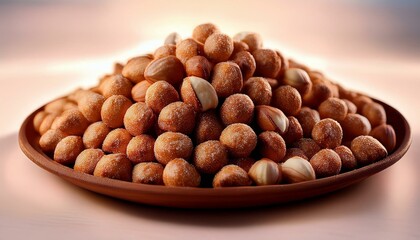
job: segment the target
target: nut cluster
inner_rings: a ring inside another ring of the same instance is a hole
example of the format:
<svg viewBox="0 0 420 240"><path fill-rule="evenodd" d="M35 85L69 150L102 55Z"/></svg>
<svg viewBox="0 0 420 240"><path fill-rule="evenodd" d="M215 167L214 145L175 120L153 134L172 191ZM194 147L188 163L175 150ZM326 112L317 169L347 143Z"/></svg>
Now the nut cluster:
<svg viewBox="0 0 420 240"><path fill-rule="evenodd" d="M132 58L125 64L117 63L114 72L101 78L97 86L89 89L78 89L67 96L49 103L33 118L33 126L40 133L39 147L57 162L87 174L137 183L173 186L196 187L225 187L259 185L288 184L336 175L381 160L396 147L396 133L388 123L384 107L367 96L349 90L327 78L323 74L295 61L287 59L278 51L264 47L260 34L249 32L240 32L232 38L221 32L215 24L208 23L197 26L192 33L192 37L184 39L177 33L171 33L154 53Z"/></svg>

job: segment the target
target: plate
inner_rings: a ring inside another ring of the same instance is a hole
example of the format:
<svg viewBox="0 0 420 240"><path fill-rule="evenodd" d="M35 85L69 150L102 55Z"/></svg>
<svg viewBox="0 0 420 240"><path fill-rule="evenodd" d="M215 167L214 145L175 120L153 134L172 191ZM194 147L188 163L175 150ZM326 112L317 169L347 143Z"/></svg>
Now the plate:
<svg viewBox="0 0 420 240"><path fill-rule="evenodd" d="M411 143L411 132L409 124L400 112L385 103L375 100L385 107L389 124L394 127L397 138L397 144L395 150L385 158L375 163L338 175L306 182L290 184L263 186L256 186L221 188L214 189L210 188L170 187L140 184L105 178L95 177L88 174L77 172L52 160L49 156L43 153L38 144L39 135L34 128L32 122L35 115L42 107L37 110L27 117L21 126L19 134L19 143L22 150L29 159L42 168L78 186L94 192L117 198L139 203L168 207L187 208L234 208L278 204L300 200L332 192L354 184L389 167L402 158L409 148Z"/></svg>

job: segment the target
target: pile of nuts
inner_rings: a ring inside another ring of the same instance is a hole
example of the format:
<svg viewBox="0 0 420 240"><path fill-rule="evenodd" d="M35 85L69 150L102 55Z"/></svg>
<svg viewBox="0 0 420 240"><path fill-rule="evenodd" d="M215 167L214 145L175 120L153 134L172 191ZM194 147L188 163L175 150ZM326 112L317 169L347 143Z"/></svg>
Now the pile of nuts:
<svg viewBox="0 0 420 240"><path fill-rule="evenodd" d="M249 32L241 32L232 38L221 32L217 26L209 23L197 26L193 31L191 38L183 39L176 33L170 34L165 40L164 44L153 53L132 58L125 65L117 63L113 73L101 78L98 85L90 89L79 89L66 96L50 103L37 113L33 121L34 127L40 134L39 147L57 162L87 174L137 183L173 186L202 187L224 187L294 183L332 176L367 165L382 159L395 148L396 138L394 128L386 123L387 117L383 106L364 95L349 90L330 80L321 73L295 61L285 58L279 51L264 48L260 34Z"/></svg>

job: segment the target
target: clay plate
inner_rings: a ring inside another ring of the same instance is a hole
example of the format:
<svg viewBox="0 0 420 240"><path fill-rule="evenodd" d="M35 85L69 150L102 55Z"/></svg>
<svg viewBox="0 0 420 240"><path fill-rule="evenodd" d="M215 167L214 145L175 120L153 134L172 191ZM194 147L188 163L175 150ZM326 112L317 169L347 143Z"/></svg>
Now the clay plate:
<svg viewBox="0 0 420 240"><path fill-rule="evenodd" d="M19 143L22 150L29 159L39 166L48 171L80 187L99 193L117 198L145 204L183 208L233 208L277 204L299 200L316 196L347 187L387 168L402 158L409 148L411 143L411 134L409 124L400 112L384 103L377 101L385 107L389 123L395 128L397 139L396 149L387 157L373 164L348 172L334 176L301 183L282 185L221 188L216 189L208 188L190 188L157 186L133 183L110 179L97 177L75 171L54 161L42 152L38 144L39 134L34 130L32 122L35 115L41 108L29 115L21 126L19 134Z"/></svg>

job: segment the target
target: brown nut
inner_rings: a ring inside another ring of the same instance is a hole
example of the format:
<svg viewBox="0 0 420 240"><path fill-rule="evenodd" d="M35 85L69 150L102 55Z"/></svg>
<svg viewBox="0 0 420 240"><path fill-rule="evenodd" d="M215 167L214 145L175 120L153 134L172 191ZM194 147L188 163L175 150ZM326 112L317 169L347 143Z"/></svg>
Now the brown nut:
<svg viewBox="0 0 420 240"><path fill-rule="evenodd" d="M310 160L308 158L302 150L298 148L287 148L286 153L286 154L283 159L283 162L288 160L290 158L294 157L298 157L302 158L306 160Z"/></svg>
<svg viewBox="0 0 420 240"><path fill-rule="evenodd" d="M155 139L151 136L144 134L133 137L127 145L127 151L126 151L128 159L135 164L137 163L144 162L151 162L155 160L154 151L154 149Z"/></svg>
<svg viewBox="0 0 420 240"><path fill-rule="evenodd" d="M184 67L181 61L176 57L171 55L169 56L153 60L146 68L144 74L145 79L152 83L162 80L167 82L174 86L178 86L182 81L185 75Z"/></svg>
<svg viewBox="0 0 420 240"><path fill-rule="evenodd" d="M274 50L268 49L258 49L252 52L252 54L256 63L256 68L255 75L258 76L270 78L276 78L280 70L281 66L281 60L280 58Z"/></svg>
<svg viewBox="0 0 420 240"><path fill-rule="evenodd" d="M337 98L330 98L321 103L318 109L321 119L328 118L334 119L334 120L338 121L342 121L346 117L348 110L347 104L342 100Z"/></svg>
<svg viewBox="0 0 420 240"><path fill-rule="evenodd" d="M100 159L95 168L93 175L99 177L103 177L125 181L132 181L132 168L133 168L131 163L128 159L125 154L118 153L114 154L105 155Z"/></svg>
<svg viewBox="0 0 420 240"><path fill-rule="evenodd" d="M68 135L60 130L54 129L56 130L51 129L47 131L40 137L39 142L39 144L43 152L54 152L55 149L57 145L61 140L67 136Z"/></svg>
<svg viewBox="0 0 420 240"><path fill-rule="evenodd" d="M147 65L154 59L149 56L145 55L146 56L133 57L135 58L130 59L124 67L122 71L122 75L133 83L135 84L145 80L144 73L147 66Z"/></svg>
<svg viewBox="0 0 420 240"><path fill-rule="evenodd" d="M147 90L151 85L151 83L147 81L142 81L138 83L133 87L131 92L133 100L137 102L145 102L145 98Z"/></svg>
<svg viewBox="0 0 420 240"><path fill-rule="evenodd" d="M277 108L265 105L260 105L255 107L256 119L258 126L264 131L275 131L281 134L284 134L288 129L289 125L289 121L282 111Z"/></svg>
<svg viewBox="0 0 420 240"><path fill-rule="evenodd" d="M283 80L282 81L284 84L289 85L297 89L299 93L303 96L307 94L310 91L312 87L312 83L309 76L306 71L303 70L298 68L290 68L285 71Z"/></svg>
<svg viewBox="0 0 420 240"><path fill-rule="evenodd" d="M198 187L201 181L201 177L193 165L189 164L188 162L181 158L175 158L168 163L165 167L163 171L163 181L165 186L188 187Z"/></svg>
<svg viewBox="0 0 420 240"><path fill-rule="evenodd" d="M170 34L165 38L164 44L167 45L167 44L176 45L182 40L181 36L178 33L174 32Z"/></svg>
<svg viewBox="0 0 420 240"><path fill-rule="evenodd" d="M80 136L68 136L64 138L56 145L54 152L54 154L53 159L57 162L64 165L69 165L74 164L75 161L77 157L84 149L82 139Z"/></svg>
<svg viewBox="0 0 420 240"><path fill-rule="evenodd" d="M56 113L47 113L45 117L43 118L41 123L39 127L39 132L42 136L44 134L49 130L50 130L53 123L58 116Z"/></svg>
<svg viewBox="0 0 420 240"><path fill-rule="evenodd" d="M340 99L346 103L348 111L348 113L357 113L357 108L355 104L349 100L347 99Z"/></svg>
<svg viewBox="0 0 420 240"><path fill-rule="evenodd" d="M351 140L358 136L363 135L368 135L371 130L371 126L369 120L365 117L359 114L347 114L346 118L341 122L341 125L343 130L344 138L348 140Z"/></svg>
<svg viewBox="0 0 420 240"><path fill-rule="evenodd" d="M381 124L373 129L372 130L369 135L375 138L384 145L388 152L392 152L394 149L396 145L396 136L394 128L390 125L385 124Z"/></svg>
<svg viewBox="0 0 420 240"><path fill-rule="evenodd" d="M347 147L343 145L336 147L334 150L339 156L341 160L342 164L342 168L341 170L342 172L352 170L356 168L357 167L357 163L356 159L351 150Z"/></svg>
<svg viewBox="0 0 420 240"><path fill-rule="evenodd" d="M315 124L312 131L312 137L318 145L322 148L328 148L332 149L339 146L341 144L343 137L343 131L339 123L331 118L327 118L322 120Z"/></svg>
<svg viewBox="0 0 420 240"><path fill-rule="evenodd" d="M332 150L330 149L322 149L317 153L310 159L310 163L312 166L315 172L317 178L321 178L336 175L340 173L342 164L341 165L341 160L338 154Z"/></svg>
<svg viewBox="0 0 420 240"><path fill-rule="evenodd" d="M202 173L209 174L213 174L217 173L220 169L228 163L228 155L227 150L219 141L215 140L211 140L202 143L197 146L194 151L194 155L193 162L198 171Z"/></svg>
<svg viewBox="0 0 420 240"><path fill-rule="evenodd" d="M385 147L376 139L371 136L359 136L352 140L351 145L351 150L356 158L358 165L362 166L370 164L382 159L386 157L388 153Z"/></svg>
<svg viewBox="0 0 420 240"><path fill-rule="evenodd" d="M252 120L254 112L254 105L251 99L247 95L243 94L234 94L226 98L220 109L220 116L222 120L225 125L229 125L235 123L242 123L249 124Z"/></svg>
<svg viewBox="0 0 420 240"><path fill-rule="evenodd" d="M101 95L97 93L91 92L91 93L84 95L78 102L78 108L79 110L89 122L93 122L100 121L101 119L101 110L102 106L105 101L105 98Z"/></svg>
<svg viewBox="0 0 420 240"><path fill-rule="evenodd" d="M121 74L122 72L123 67L124 69L124 65L118 62L116 62L115 64L114 62L114 67L113 74Z"/></svg>
<svg viewBox="0 0 420 240"><path fill-rule="evenodd" d="M186 61L185 66L187 76L194 76L209 80L213 66L205 57L201 56L196 56L192 57Z"/></svg>
<svg viewBox="0 0 420 240"><path fill-rule="evenodd" d="M351 98L353 99L350 99L356 106L358 110L358 111L362 111L363 108L365 104L373 102L373 101L370 97L363 95L358 94L355 96Z"/></svg>
<svg viewBox="0 0 420 240"><path fill-rule="evenodd" d="M326 84L322 82L314 82L311 89L307 94L303 96L303 101L304 105L314 108L316 108L324 101L331 97L333 97L333 93L330 87Z"/></svg>
<svg viewBox="0 0 420 240"><path fill-rule="evenodd" d="M132 137L129 132L125 129L121 128L117 128L109 132L109 133L106 137L103 142L102 149L104 152L113 153L121 153L126 154L127 146L132 138Z"/></svg>
<svg viewBox="0 0 420 240"><path fill-rule="evenodd" d="M289 145L297 141L303 137L303 130L301 125L297 119L298 118L292 117L294 116L290 116L288 117L289 125L287 131L283 134L281 134L281 135L287 144Z"/></svg>
<svg viewBox="0 0 420 240"><path fill-rule="evenodd" d="M199 144L206 141L211 140L218 140L224 128L223 124L218 116L215 111L207 111L200 114L199 115L197 121L195 132L195 138L196 144Z"/></svg>
<svg viewBox="0 0 420 240"><path fill-rule="evenodd" d="M321 150L320 146L312 139L310 138L302 138L293 144L293 147L301 149L304 153L309 159L313 157L317 152Z"/></svg>
<svg viewBox="0 0 420 240"><path fill-rule="evenodd" d="M179 95L175 88L172 85L165 81L158 81L154 83L147 89L145 98L145 102L154 112L158 114L164 107L173 102L179 101Z"/></svg>
<svg viewBox="0 0 420 240"><path fill-rule="evenodd" d="M129 99L122 95L114 95L105 100L105 101L102 106L101 111L101 116L103 123L104 123L110 128L118 128L123 126L124 115L128 109L132 104L132 103Z"/></svg>
<svg viewBox="0 0 420 240"><path fill-rule="evenodd" d="M109 77L103 81L103 82L100 86L99 85L101 94L106 98L108 98L114 95L122 95L128 98L131 98L131 90L133 85L132 84L129 80L122 75L121 74L117 74Z"/></svg>
<svg viewBox="0 0 420 240"><path fill-rule="evenodd" d="M374 102L370 102L372 103L366 103L363 107L361 112L363 116L365 116L369 121L372 127L373 128L379 125L384 124L386 123L387 119L386 113L384 107L378 103Z"/></svg>
<svg viewBox="0 0 420 240"><path fill-rule="evenodd" d="M33 120L33 124L34 128L38 133L39 131L39 130L43 120L44 120L46 116L50 114L50 113L47 112L43 110L41 111L39 111L35 116Z"/></svg>
<svg viewBox="0 0 420 240"><path fill-rule="evenodd" d="M237 158L229 160L229 164L233 164L238 166L245 170L247 173L249 170L256 161L255 159L248 157L245 158Z"/></svg>
<svg viewBox="0 0 420 240"><path fill-rule="evenodd" d="M279 165L270 159L266 158L262 158L262 159L255 162L249 170L248 174L255 184L259 186L268 185L272 185L276 184L280 182L282 177Z"/></svg>
<svg viewBox="0 0 420 240"><path fill-rule="evenodd" d="M302 100L300 95L298 91L294 88L290 86L286 85L279 87L273 91L272 104L273 106L278 108L284 112L287 116L294 116L298 114L301 108L302 104Z"/></svg>
<svg viewBox="0 0 420 240"><path fill-rule="evenodd" d="M233 41L228 35L221 33L214 33L207 38L204 44L204 52L206 56L210 61L215 62L220 62L227 61L230 57L232 53L234 48Z"/></svg>
<svg viewBox="0 0 420 240"><path fill-rule="evenodd" d="M257 148L259 153L262 157L270 159L275 162L277 163L281 161L284 157L286 153L286 146L285 142L281 136L277 133L273 131L266 131L259 134Z"/></svg>
<svg viewBox="0 0 420 240"><path fill-rule="evenodd" d="M192 34L192 38L196 41L200 43L204 44L207 38L211 35L215 33L219 33L220 31L218 27L211 23L203 23L205 24L201 24L195 27Z"/></svg>
<svg viewBox="0 0 420 240"><path fill-rule="evenodd" d="M273 78L265 78L271 87L271 89L276 89L279 85L280 84L278 80Z"/></svg>
<svg viewBox="0 0 420 240"><path fill-rule="evenodd" d="M86 149L87 148L101 148L104 140L110 131L110 129L102 122L95 122L88 126L83 135L83 143Z"/></svg>
<svg viewBox="0 0 420 240"><path fill-rule="evenodd" d="M300 157L299 156L295 156L290 158L285 162L281 165L283 179L288 183L295 183L313 180L316 178L314 169L308 160Z"/></svg>
<svg viewBox="0 0 420 240"><path fill-rule="evenodd" d="M242 73L239 67L236 63L230 62L222 62L215 65L213 69L213 73L212 75L211 82L219 98L225 98L233 94L241 92L243 85Z"/></svg>
<svg viewBox="0 0 420 240"><path fill-rule="evenodd" d="M65 98L59 98L45 105L44 110L46 112L50 113L54 113L58 114L62 113L65 105L71 101Z"/></svg>
<svg viewBox="0 0 420 240"><path fill-rule="evenodd" d="M234 46L234 49L231 56L231 60L238 52L245 51L249 52L249 48L247 44L244 42L234 40L233 42Z"/></svg>
<svg viewBox="0 0 420 240"><path fill-rule="evenodd" d="M249 96L255 105L270 105L271 100L272 96L272 90L270 85L267 80L261 77L251 77L246 81L242 90L243 93Z"/></svg>
<svg viewBox="0 0 420 240"><path fill-rule="evenodd" d="M204 52L203 48L203 44L199 43L194 40L190 38L180 41L176 46L176 57L184 64L191 58L195 56L202 55L203 51Z"/></svg>
<svg viewBox="0 0 420 240"><path fill-rule="evenodd" d="M163 185L163 174L164 168L161 164L154 162L141 162L143 163L136 164L133 169L132 177L132 181L135 183L147 184L156 185Z"/></svg>
<svg viewBox="0 0 420 240"><path fill-rule="evenodd" d="M283 79L286 71L289 69L289 65L287 60L284 56L283 54L282 54L278 51L276 51L276 53L279 57L281 61L281 65L280 70L277 76L276 75L276 79ZM299 89L298 90L299 92Z"/></svg>
<svg viewBox="0 0 420 240"><path fill-rule="evenodd" d="M315 124L320 121L320 117L318 112L315 110L308 107L302 107L300 111L296 117L300 123L305 137L310 137L312 133L312 130Z"/></svg>
<svg viewBox="0 0 420 240"><path fill-rule="evenodd" d="M257 137L255 133L252 128L245 124L239 123L235 123L226 127L222 132L220 137L220 141L228 150L229 154L233 157L248 157L255 148L257 144Z"/></svg>
<svg viewBox="0 0 420 240"><path fill-rule="evenodd" d="M139 102L130 106L127 110L124 116L123 122L125 127L130 134L134 136L137 136L147 132L155 125L156 117L151 108L149 108L145 103Z"/></svg>
<svg viewBox="0 0 420 240"><path fill-rule="evenodd" d="M82 135L89 124L89 122L79 110L75 109L71 109L63 112L60 116L55 119L51 126L51 129L57 129L69 135Z"/></svg>
<svg viewBox="0 0 420 240"><path fill-rule="evenodd" d="M212 109L216 108L218 105L218 99L217 94L213 86L209 82L202 78L196 77L188 77L184 79L184 80L181 86L180 93L182 98L184 102L192 106L196 112L203 112Z"/></svg>
<svg viewBox="0 0 420 240"><path fill-rule="evenodd" d="M215 176L213 180L213 187L228 187L243 186L247 186L251 185L252 182L247 173L247 172L240 167L236 165L230 164L232 165L227 165L222 168Z"/></svg>
<svg viewBox="0 0 420 240"><path fill-rule="evenodd" d="M195 113L193 107L183 102L173 102L163 108L160 113L158 119L158 124L159 128L165 131L179 132L181 133L188 134L192 133L195 126Z"/></svg>
<svg viewBox="0 0 420 240"><path fill-rule="evenodd" d="M104 156L104 152L100 149L85 149L78 155L75 161L74 167L73 167L75 171L86 173L92 175L99 160Z"/></svg>
<svg viewBox="0 0 420 240"><path fill-rule="evenodd" d="M154 152L156 160L161 164L165 165L173 159L178 158L189 159L193 151L193 144L191 140L188 136L181 133L171 132L165 132L158 137L155 142L154 148Z"/></svg>
<svg viewBox="0 0 420 240"><path fill-rule="evenodd" d="M175 56L176 54L176 45L166 44L156 49L153 55L155 60L156 59L157 59L169 56Z"/></svg>
<svg viewBox="0 0 420 240"><path fill-rule="evenodd" d="M243 75L243 80L246 80L250 78L254 75L256 68L256 63L254 58L250 52L246 51L243 51L236 53L232 59L232 61L236 63L239 67L241 69L242 77Z"/></svg>
<svg viewBox="0 0 420 240"><path fill-rule="evenodd" d="M257 33L249 32L240 32L233 37L233 39L237 41L241 41L247 44L249 48L249 51L252 52L263 47L261 46L263 45L261 36Z"/></svg>

